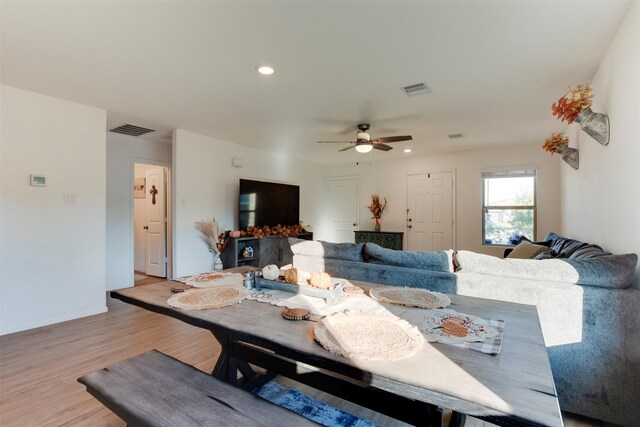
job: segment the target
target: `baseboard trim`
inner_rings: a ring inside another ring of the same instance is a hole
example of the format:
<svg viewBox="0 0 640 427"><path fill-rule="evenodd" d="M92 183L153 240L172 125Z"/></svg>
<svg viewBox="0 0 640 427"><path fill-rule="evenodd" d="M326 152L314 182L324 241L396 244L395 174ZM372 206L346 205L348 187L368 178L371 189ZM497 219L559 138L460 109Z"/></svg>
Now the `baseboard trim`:
<svg viewBox="0 0 640 427"><path fill-rule="evenodd" d="M3 329L0 329L0 336L46 326L93 315L100 314L108 311L107 306L103 305L98 308L56 317L41 321L25 324L15 326Z"/></svg>

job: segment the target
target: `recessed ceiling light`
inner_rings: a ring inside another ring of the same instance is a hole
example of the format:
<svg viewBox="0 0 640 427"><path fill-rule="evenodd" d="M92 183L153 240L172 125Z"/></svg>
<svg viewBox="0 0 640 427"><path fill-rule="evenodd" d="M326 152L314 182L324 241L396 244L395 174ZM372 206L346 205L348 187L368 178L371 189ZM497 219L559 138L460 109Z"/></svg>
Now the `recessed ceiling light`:
<svg viewBox="0 0 640 427"><path fill-rule="evenodd" d="M407 149L404 149L405 154L406 153L410 153L412 150L409 148L405 148Z"/></svg>
<svg viewBox="0 0 640 427"><path fill-rule="evenodd" d="M256 68L259 73L263 75L270 75L274 74L275 70L271 67L266 65L260 65L256 66Z"/></svg>

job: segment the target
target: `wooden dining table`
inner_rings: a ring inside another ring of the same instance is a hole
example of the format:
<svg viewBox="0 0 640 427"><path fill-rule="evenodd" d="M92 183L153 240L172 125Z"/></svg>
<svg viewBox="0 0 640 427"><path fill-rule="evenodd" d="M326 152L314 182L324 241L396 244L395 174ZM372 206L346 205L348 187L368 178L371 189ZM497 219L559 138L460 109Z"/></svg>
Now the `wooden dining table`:
<svg viewBox="0 0 640 427"><path fill-rule="evenodd" d="M113 298L171 317L210 331L221 344L222 350L212 374L221 380L250 389L262 385L278 374L413 425L440 425L443 409L453 410L451 425L460 424L466 414L498 425L559 426L563 424L552 374L535 306L449 294L452 303L449 309L487 319L499 319L505 322L502 349L497 356L447 344L426 342L416 355L397 361L370 361L352 360L329 352L314 340L313 330L316 323L312 321L288 321L281 316L282 307L250 300L222 308L188 311L171 307L166 303L176 282L168 281L110 292ZM350 281L366 290L383 285ZM260 367L265 374L258 374L253 367Z"/></svg>

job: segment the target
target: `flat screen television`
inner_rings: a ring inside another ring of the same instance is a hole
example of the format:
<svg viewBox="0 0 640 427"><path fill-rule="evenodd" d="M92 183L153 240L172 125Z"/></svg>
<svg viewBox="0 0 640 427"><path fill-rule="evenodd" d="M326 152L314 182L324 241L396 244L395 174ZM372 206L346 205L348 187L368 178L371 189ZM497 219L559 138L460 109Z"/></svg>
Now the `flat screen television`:
<svg viewBox="0 0 640 427"><path fill-rule="evenodd" d="M249 226L257 227L283 225L297 225L299 221L300 186L268 182L240 179L239 184L239 228L243 229Z"/></svg>

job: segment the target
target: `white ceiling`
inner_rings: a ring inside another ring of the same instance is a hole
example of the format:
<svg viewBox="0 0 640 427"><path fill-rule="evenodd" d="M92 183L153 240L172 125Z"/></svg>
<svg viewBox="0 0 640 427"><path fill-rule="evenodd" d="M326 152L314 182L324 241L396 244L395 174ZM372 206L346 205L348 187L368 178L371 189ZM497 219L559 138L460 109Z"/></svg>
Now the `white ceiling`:
<svg viewBox="0 0 640 427"><path fill-rule="evenodd" d="M334 164L364 158L355 152L337 153L341 145L315 144L316 139L353 139L357 122L371 123L371 136L411 134L415 141L395 144L396 150L363 155L373 159L407 156L402 149L410 146L415 155L492 145L542 142L551 132L565 129L551 116L550 104L562 95L568 85L590 81L630 3L626 1L436 1L334 2L301 0L292 2L134 1L1 1L1 23L2 83L107 109L110 125L129 123L158 128L163 136L171 128L181 128L256 147L290 153L312 161ZM407 98L399 87L425 81L433 93ZM264 62L275 66L276 74L268 78L257 74L254 67ZM464 139L448 140L447 134L463 132Z"/></svg>

